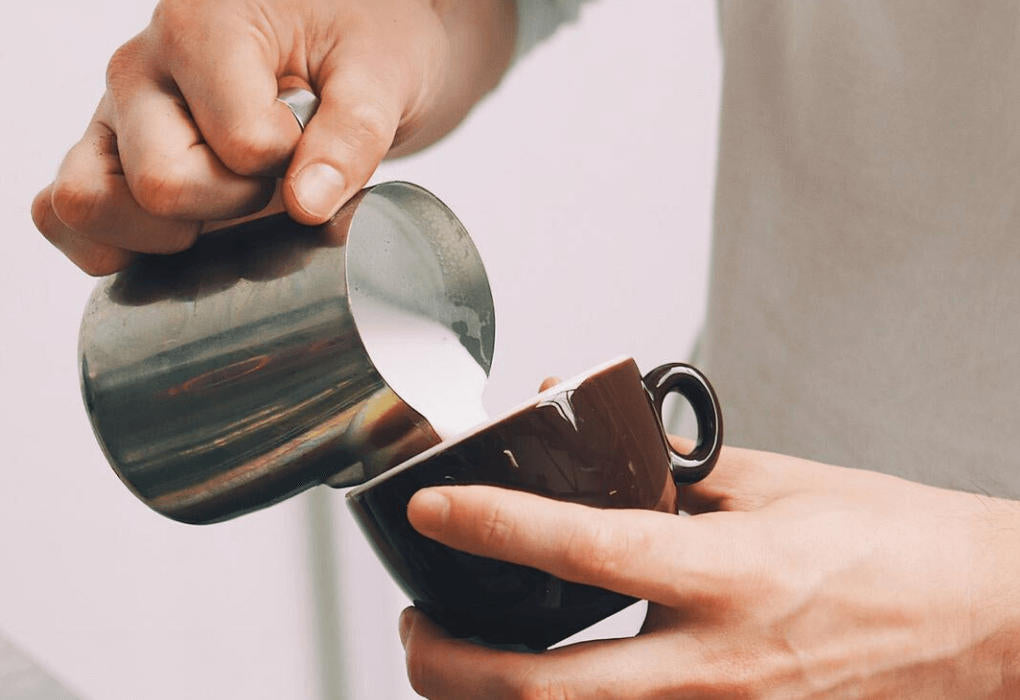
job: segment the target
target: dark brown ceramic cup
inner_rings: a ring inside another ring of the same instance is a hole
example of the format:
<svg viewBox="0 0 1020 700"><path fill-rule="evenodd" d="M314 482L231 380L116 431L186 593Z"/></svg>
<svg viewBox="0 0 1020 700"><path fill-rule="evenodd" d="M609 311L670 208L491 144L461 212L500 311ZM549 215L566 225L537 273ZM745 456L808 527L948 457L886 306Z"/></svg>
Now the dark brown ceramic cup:
<svg viewBox="0 0 1020 700"><path fill-rule="evenodd" d="M633 359L618 360L541 393L528 405L432 448L356 488L347 495L348 504L379 557L416 606L457 636L474 637L490 644L544 649L635 602L632 597L564 580L535 569L460 552L418 534L407 521L406 508L411 496L422 487L457 484L487 484L527 491L549 497L604 508L641 508L676 513L678 488L701 479L710 472L718 456L722 438L721 414L715 394L706 378L694 368L681 364L662 365L642 377ZM663 399L673 391L687 398L697 418L699 436L690 454L678 454L666 441L661 415Z"/></svg>

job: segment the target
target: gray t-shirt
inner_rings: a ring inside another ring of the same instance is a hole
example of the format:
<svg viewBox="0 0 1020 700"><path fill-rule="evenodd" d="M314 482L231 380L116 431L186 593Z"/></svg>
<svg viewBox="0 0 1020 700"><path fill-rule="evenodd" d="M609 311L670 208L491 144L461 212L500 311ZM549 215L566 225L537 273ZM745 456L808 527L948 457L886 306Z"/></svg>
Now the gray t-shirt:
<svg viewBox="0 0 1020 700"><path fill-rule="evenodd" d="M726 442L899 475L941 486L1020 499L1020 123L1019 43L1020 7L1012 3L958 3L925 1L749 2L721 0L719 17L724 59L721 129L709 305L698 361L715 383L725 412ZM578 0L519 0L522 50L549 33L556 22L576 15Z"/></svg>

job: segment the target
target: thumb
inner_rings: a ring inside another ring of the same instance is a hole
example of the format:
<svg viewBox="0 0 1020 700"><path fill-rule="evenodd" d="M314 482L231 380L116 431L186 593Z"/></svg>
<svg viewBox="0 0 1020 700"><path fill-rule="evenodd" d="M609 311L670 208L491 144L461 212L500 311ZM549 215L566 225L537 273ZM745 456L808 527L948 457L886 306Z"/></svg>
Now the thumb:
<svg viewBox="0 0 1020 700"><path fill-rule="evenodd" d="M347 67L330 74L323 85L320 96L321 104L301 138L283 183L283 201L290 216L303 225L318 225L330 219L347 200L364 186L388 151L394 139L403 111L403 101L392 82L373 75L363 68ZM365 65L363 57L359 64Z"/></svg>
<svg viewBox="0 0 1020 700"><path fill-rule="evenodd" d="M562 381L559 377L554 376L550 376L545 378L540 384L539 391L542 392L547 390L553 387L558 384Z"/></svg>

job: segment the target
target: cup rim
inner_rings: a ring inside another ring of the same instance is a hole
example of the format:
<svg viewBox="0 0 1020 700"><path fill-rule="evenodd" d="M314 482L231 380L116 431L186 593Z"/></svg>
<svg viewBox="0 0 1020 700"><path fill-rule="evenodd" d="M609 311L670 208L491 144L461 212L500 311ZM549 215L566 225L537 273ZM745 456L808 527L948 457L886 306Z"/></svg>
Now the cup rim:
<svg viewBox="0 0 1020 700"><path fill-rule="evenodd" d="M453 446L461 443L524 411L533 407L550 396L578 387L593 376L628 363L636 363L633 357L628 355L619 355L558 383L525 401L482 423L476 425L415 455L351 489L345 496L347 500L353 500L377 485Z"/></svg>

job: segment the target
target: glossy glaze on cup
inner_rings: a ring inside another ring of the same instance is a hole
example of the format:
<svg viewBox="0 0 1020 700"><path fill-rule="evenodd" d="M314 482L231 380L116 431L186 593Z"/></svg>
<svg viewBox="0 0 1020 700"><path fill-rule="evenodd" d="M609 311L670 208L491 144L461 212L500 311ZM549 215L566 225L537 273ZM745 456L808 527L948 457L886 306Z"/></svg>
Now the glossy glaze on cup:
<svg viewBox="0 0 1020 700"><path fill-rule="evenodd" d="M538 402L452 442L434 448L349 493L348 505L389 571L415 604L455 634L477 637L487 642L543 649L635 602L633 598L585 585L564 581L541 571L456 551L417 534L406 519L406 503L419 488L442 484L493 484L598 507L650 509L677 512L677 489L670 471L670 453L657 412L633 360L625 360L589 375L578 384L542 394Z"/></svg>

